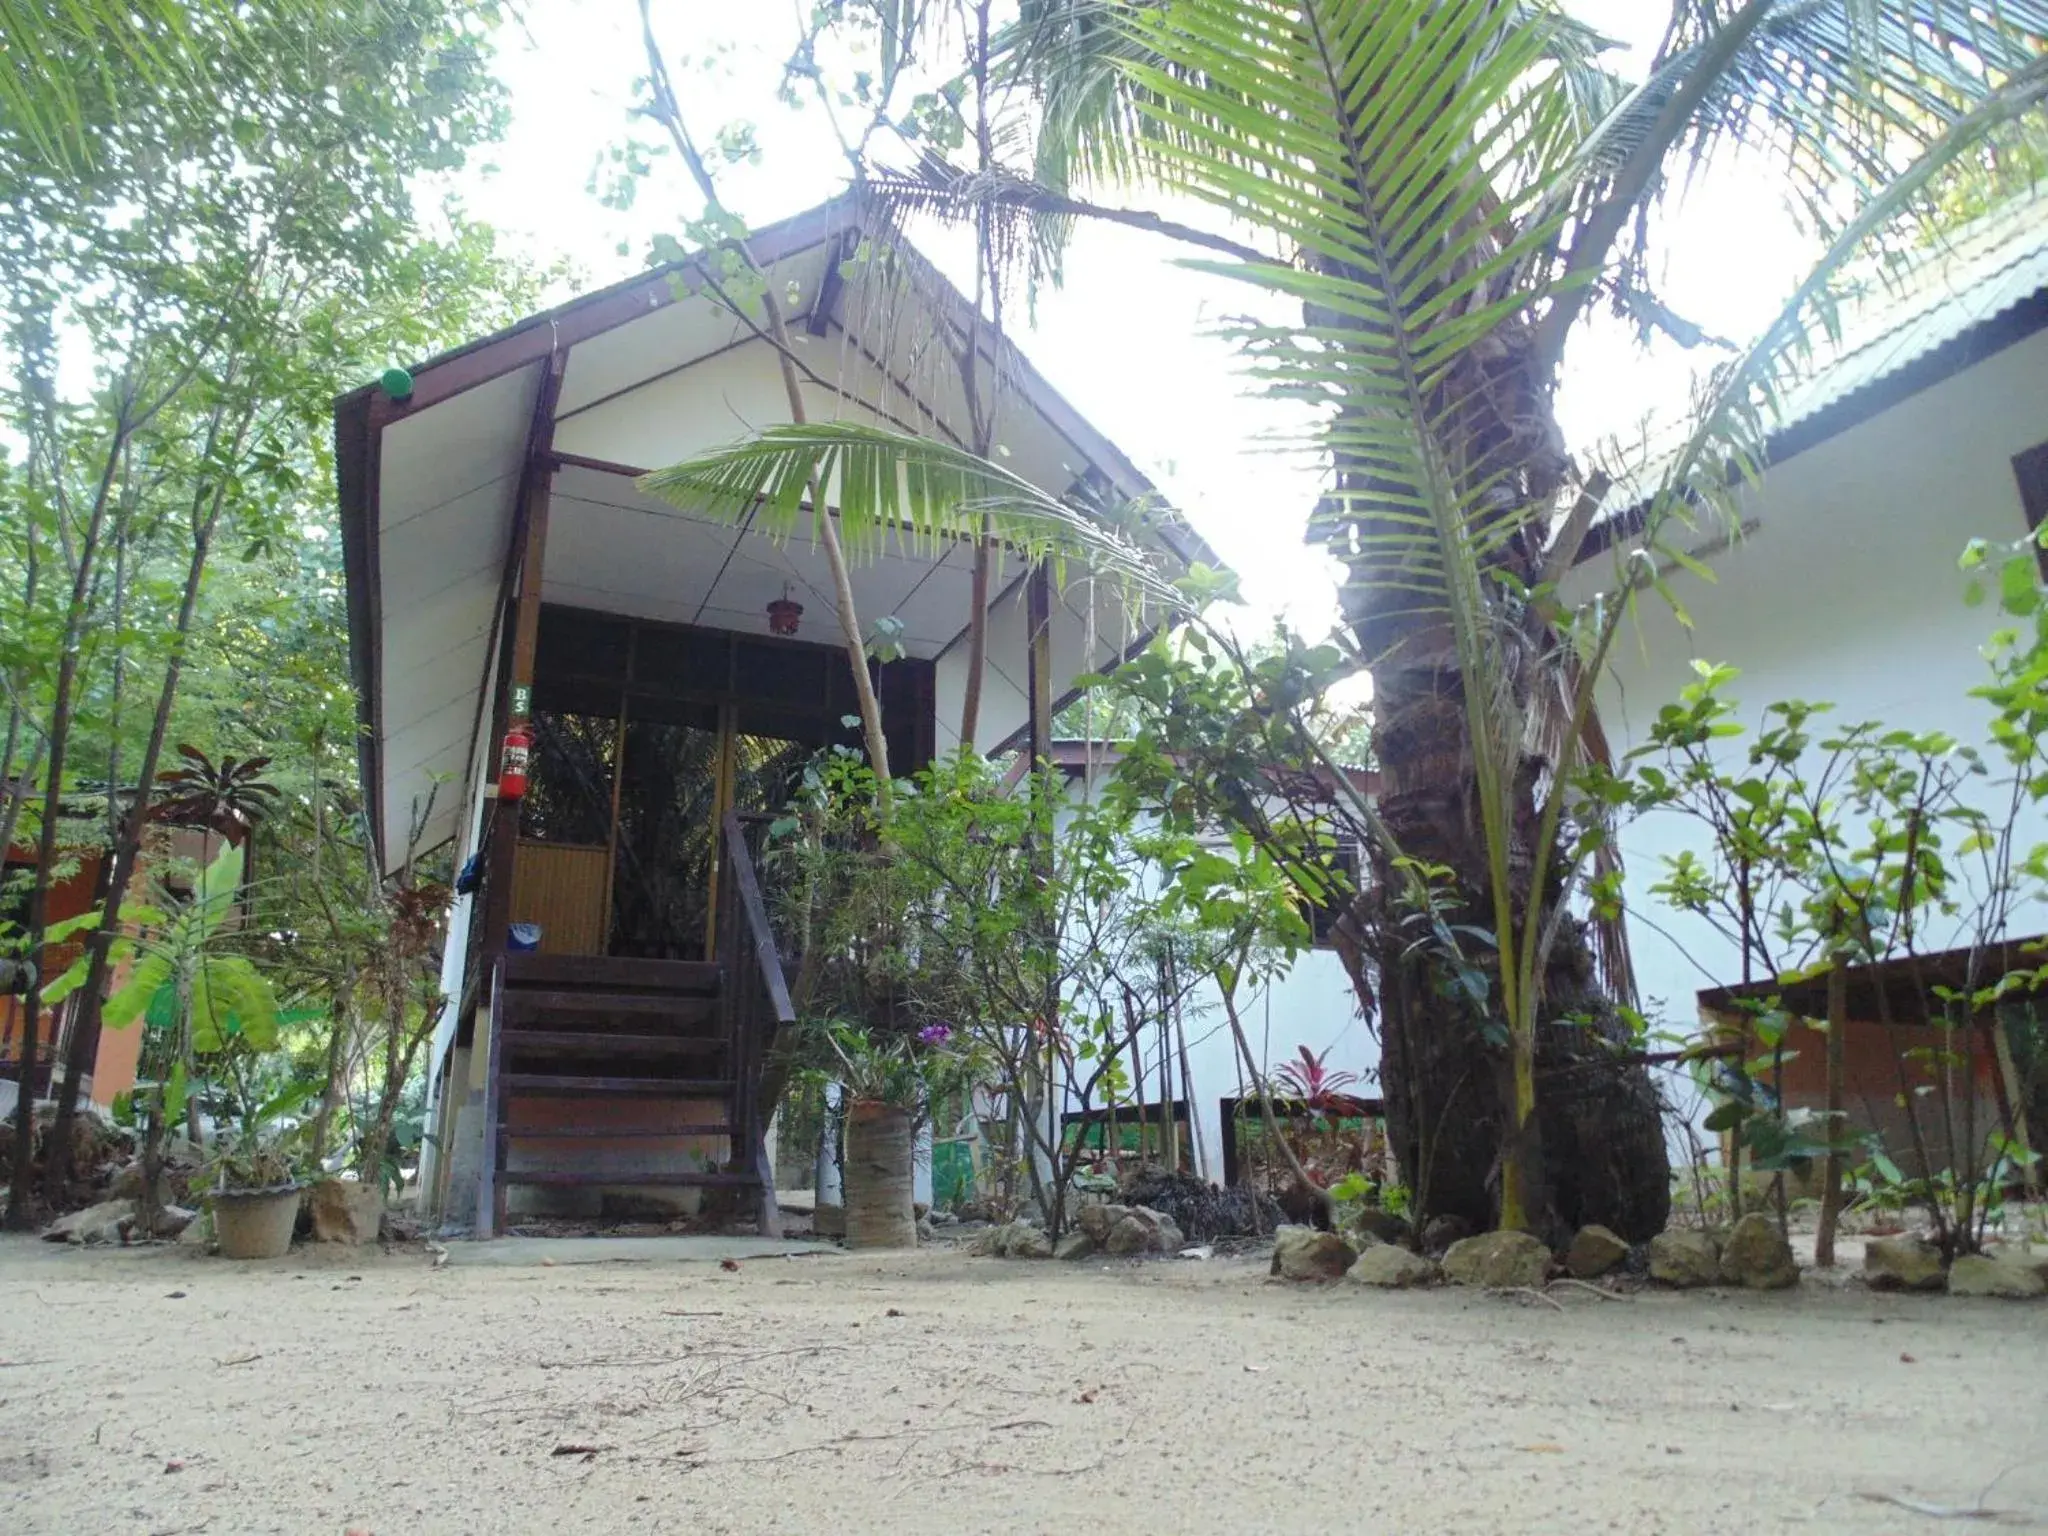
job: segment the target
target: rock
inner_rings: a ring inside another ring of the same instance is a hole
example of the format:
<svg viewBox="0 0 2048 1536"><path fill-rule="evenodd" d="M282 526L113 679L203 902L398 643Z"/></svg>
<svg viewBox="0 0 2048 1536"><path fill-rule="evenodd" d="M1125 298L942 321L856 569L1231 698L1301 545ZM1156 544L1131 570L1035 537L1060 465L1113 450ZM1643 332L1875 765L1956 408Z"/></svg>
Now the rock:
<svg viewBox="0 0 2048 1536"><path fill-rule="evenodd" d="M383 1193L381 1186L356 1180L324 1179L312 1186L306 1197L313 1241L358 1246L376 1241L382 1225Z"/></svg>
<svg viewBox="0 0 2048 1536"><path fill-rule="evenodd" d="M1650 1274L1654 1280L1679 1288L1692 1288L1711 1285L1718 1281L1720 1270L1720 1253L1714 1239L1706 1232L1684 1229L1675 1229L1659 1234L1651 1240L1649 1247Z"/></svg>
<svg viewBox="0 0 2048 1536"><path fill-rule="evenodd" d="M1347 1234L1354 1237L1368 1237L1380 1243L1393 1244L1407 1244L1412 1234L1411 1225L1404 1219L1375 1206L1363 1206L1349 1213L1345 1224L1349 1230Z"/></svg>
<svg viewBox="0 0 2048 1536"><path fill-rule="evenodd" d="M1092 1256L1097 1250L1097 1243L1084 1231L1076 1229L1065 1233L1055 1245L1053 1251L1054 1259L1064 1261L1078 1261Z"/></svg>
<svg viewBox="0 0 2048 1536"><path fill-rule="evenodd" d="M1953 1296L2013 1299L2033 1299L2048 1294L2048 1283L2030 1261L2020 1256L1963 1255L1955 1259L1948 1272L1948 1293Z"/></svg>
<svg viewBox="0 0 2048 1536"><path fill-rule="evenodd" d="M60 1218L49 1226L42 1235L45 1241L84 1245L124 1243L135 1217L135 1208L132 1200L118 1199L99 1203Z"/></svg>
<svg viewBox="0 0 2048 1536"><path fill-rule="evenodd" d="M1572 1276L1584 1280L1591 1280L1607 1274L1626 1261L1630 1246L1609 1228L1597 1223L1579 1229L1565 1257L1566 1267Z"/></svg>
<svg viewBox="0 0 2048 1536"><path fill-rule="evenodd" d="M930 1204L923 1202L914 1202L913 1207L914 1219L921 1221L931 1216L932 1210Z"/></svg>
<svg viewBox="0 0 2048 1536"><path fill-rule="evenodd" d="M1118 1204L1090 1203L1081 1206L1076 1215L1076 1226L1099 1245L1105 1245L1111 1231L1130 1212L1131 1207Z"/></svg>
<svg viewBox="0 0 2048 1536"><path fill-rule="evenodd" d="M921 1243L931 1243L936 1241L936 1230L929 1217L919 1217L916 1222L917 1239Z"/></svg>
<svg viewBox="0 0 2048 1536"><path fill-rule="evenodd" d="M957 1225L960 1219L955 1213L944 1211L933 1211L930 1216L931 1223L935 1227Z"/></svg>
<svg viewBox="0 0 2048 1536"><path fill-rule="evenodd" d="M1456 1243L1472 1235L1470 1224L1461 1217L1447 1215L1434 1218L1423 1228L1421 1246L1424 1253L1431 1255L1443 1255Z"/></svg>
<svg viewBox="0 0 2048 1536"><path fill-rule="evenodd" d="M1772 1217L1759 1211L1742 1216L1734 1225L1722 1247L1719 1264L1721 1280L1755 1290L1773 1290L1797 1287L1800 1271L1790 1247Z"/></svg>
<svg viewBox="0 0 2048 1536"><path fill-rule="evenodd" d="M1940 1251L1935 1245L1919 1237L1907 1235L1872 1238L1866 1241L1863 1266L1866 1281L1872 1288L1923 1291L1937 1291L1943 1288L1946 1278Z"/></svg>
<svg viewBox="0 0 2048 1536"><path fill-rule="evenodd" d="M1302 1226L1281 1226L1275 1234L1275 1245L1270 1274L1294 1281L1327 1281L1342 1278L1358 1257L1357 1249L1336 1234Z"/></svg>
<svg viewBox="0 0 2048 1536"><path fill-rule="evenodd" d="M1171 1218L1146 1206L1108 1207L1125 1212L1112 1227L1100 1246L1112 1256L1177 1253L1185 1243L1185 1236Z"/></svg>
<svg viewBox="0 0 2048 1536"><path fill-rule="evenodd" d="M1550 1250L1541 1240L1526 1232L1502 1230L1463 1239L1453 1244L1443 1258L1443 1272L1452 1282L1489 1288L1541 1288L1547 1280L1552 1258Z"/></svg>
<svg viewBox="0 0 2048 1536"><path fill-rule="evenodd" d="M213 1244L213 1225L211 1213L202 1211L189 1222L178 1235L176 1241L179 1246L189 1246L203 1248L211 1248Z"/></svg>
<svg viewBox="0 0 2048 1536"><path fill-rule="evenodd" d="M117 1170L108 1186L107 1194L110 1199L138 1200L141 1196L143 1184L143 1167L140 1159L135 1159Z"/></svg>
<svg viewBox="0 0 2048 1536"><path fill-rule="evenodd" d="M1364 1249L1348 1272L1348 1279L1355 1283L1384 1288L1408 1288L1432 1284L1441 1277L1440 1267L1432 1260L1393 1244L1375 1243Z"/></svg>
<svg viewBox="0 0 2048 1536"><path fill-rule="evenodd" d="M1053 1256L1054 1248L1051 1240L1043 1230L1020 1220L1005 1228L1000 1251L1003 1256L1014 1259L1047 1259Z"/></svg>
<svg viewBox="0 0 2048 1536"><path fill-rule="evenodd" d="M1001 1256L1002 1241L1007 1231L1005 1227L989 1227L979 1232L971 1239L967 1251L972 1256Z"/></svg>
<svg viewBox="0 0 2048 1536"><path fill-rule="evenodd" d="M155 1236L166 1239L181 1238L198 1217L196 1211L179 1206L167 1205L161 1208L156 1226Z"/></svg>

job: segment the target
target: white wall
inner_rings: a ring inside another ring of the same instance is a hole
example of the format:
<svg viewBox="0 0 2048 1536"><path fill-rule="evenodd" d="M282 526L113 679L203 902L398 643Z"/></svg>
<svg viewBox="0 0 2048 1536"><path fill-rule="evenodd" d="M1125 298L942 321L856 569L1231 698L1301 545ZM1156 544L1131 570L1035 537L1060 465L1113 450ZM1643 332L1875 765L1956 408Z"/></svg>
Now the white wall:
<svg viewBox="0 0 2048 1536"><path fill-rule="evenodd" d="M1602 719L1618 753L1642 740L1657 711L1690 680L1693 657L1741 668L1732 692L1752 732L1768 703L1795 698L1832 703L1831 720L1948 731L1964 742L1983 745L1988 710L1968 692L1989 676L1978 649L2000 621L1992 607L1967 608L1957 558L1973 535L2008 542L2026 532L2011 457L2048 438L2048 335L2037 335L1771 469L1746 496L1743 517L1759 523L1753 532L1711 560L1716 583L1674 575L1674 589L1694 620L1688 632L1654 595L1644 595L1641 629L1624 629L1600 702ZM1700 920L1669 912L1648 895L1664 855L1689 845L1706 853L1698 828L1675 817L1650 817L1629 827L1623 837L1632 912L1630 938L1646 1009L1683 1028L1696 1021L1695 992L1740 979L1735 950ZM2021 933L2048 930L2048 912L2022 913ZM2048 820L2036 813L2027 840L2048 838ZM1580 572L1580 579L1608 577L1605 566Z"/></svg>

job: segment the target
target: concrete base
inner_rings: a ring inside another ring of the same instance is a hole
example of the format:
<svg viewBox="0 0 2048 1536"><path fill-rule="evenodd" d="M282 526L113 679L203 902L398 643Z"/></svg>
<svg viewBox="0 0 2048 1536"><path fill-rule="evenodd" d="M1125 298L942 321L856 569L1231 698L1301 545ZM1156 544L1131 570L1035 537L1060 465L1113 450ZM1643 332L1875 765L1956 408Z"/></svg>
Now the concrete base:
<svg viewBox="0 0 2048 1536"><path fill-rule="evenodd" d="M509 1267L610 1263L653 1263L712 1262L839 1255L842 1251L834 1245L806 1240L777 1241L748 1236L693 1235L689 1236L555 1238L508 1237L486 1242L456 1243L448 1247L450 1265Z"/></svg>
<svg viewBox="0 0 2048 1536"><path fill-rule="evenodd" d="M478 1088L459 1093L454 1106L453 1124L444 1140L447 1171L439 1214L445 1224L463 1229L475 1222L483 1154L483 1092Z"/></svg>

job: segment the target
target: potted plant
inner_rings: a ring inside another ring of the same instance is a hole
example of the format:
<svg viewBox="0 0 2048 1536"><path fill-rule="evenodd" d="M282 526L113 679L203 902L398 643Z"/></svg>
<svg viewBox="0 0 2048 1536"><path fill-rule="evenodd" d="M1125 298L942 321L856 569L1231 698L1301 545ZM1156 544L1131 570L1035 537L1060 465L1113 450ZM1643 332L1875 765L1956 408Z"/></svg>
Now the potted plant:
<svg viewBox="0 0 2048 1536"><path fill-rule="evenodd" d="M264 1102L246 1105L238 1123L217 1145L209 1164L212 1186L209 1197L219 1252L230 1259L267 1259L281 1257L288 1251L300 1209L299 1146L304 1128L296 1115L313 1094L308 1084L294 1083Z"/></svg>
<svg viewBox="0 0 2048 1536"><path fill-rule="evenodd" d="M915 1137L933 1098L973 1076L971 1053L948 1024L936 1022L914 1029L875 1028L840 1019L810 1025L809 1033L817 1044L815 1074L840 1081L846 1093L843 1166L846 1243L852 1249L915 1247L917 1237L914 1204Z"/></svg>

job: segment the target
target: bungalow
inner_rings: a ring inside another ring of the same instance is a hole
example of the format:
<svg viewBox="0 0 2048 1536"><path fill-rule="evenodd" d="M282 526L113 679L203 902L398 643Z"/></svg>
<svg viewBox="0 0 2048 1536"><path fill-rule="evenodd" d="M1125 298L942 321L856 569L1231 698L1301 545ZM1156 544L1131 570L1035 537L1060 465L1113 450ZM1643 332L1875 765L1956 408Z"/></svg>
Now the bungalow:
<svg viewBox="0 0 2048 1536"><path fill-rule="evenodd" d="M375 851L387 871L439 848L462 870L442 975L447 1004L431 1046L428 1197L445 1217L489 1237L517 1210L597 1213L608 1196L684 1200L690 1190L731 1185L775 1217L757 1086L763 1050L790 1010L749 837L783 801L804 758L852 735L853 685L823 550L647 496L639 477L791 418L775 346L722 299L716 252L584 296L337 401L336 448L363 776ZM996 449L1006 466L1046 491L1127 498L1148 493L1146 479L1006 344L998 347L931 266L842 198L757 233L751 248L788 311L808 415L964 441L971 436L962 358L982 399L1001 398ZM1013 558L988 587L988 658L976 745L1048 747L1052 716L1083 677L1141 645L1156 622L1109 583L1070 569L1064 586ZM967 681L974 550L965 542L934 549L903 538L853 571L853 601L864 621L893 617L903 654L872 669L894 767L913 768L957 746ZM522 722L532 734L531 787L520 801L499 794L500 741ZM1156 558L1170 573L1214 557L1170 518L1156 531Z"/></svg>
<svg viewBox="0 0 2048 1536"><path fill-rule="evenodd" d="M2008 543L2041 526L2048 511L2048 199L2027 199L1951 236L1908 274L1842 310L1840 345L1784 401L1762 474L1739 495L1739 528L1700 551L1718 578L1711 585L1678 578L1690 628L1662 604L1646 600L1639 633L1624 634L1597 703L1616 754L1641 743L1660 708L1678 697L1696 659L1737 667L1742 721L1754 729L1767 703L1797 699L1832 703L1831 720L1946 731L1960 742L1988 748L1989 707L1970 692L1988 678L1981 649L2002 620L1991 608L1966 606L1957 559L1972 537ZM1737 949L1703 920L1665 908L1651 892L1667 856L1699 842L1699 828L1680 818L1652 814L1622 836L1635 975L1648 1013L1724 1025L1745 989ZM1857 977L1846 1049L1850 1114L1870 1130L1896 1129L1898 1039L1876 1020L1901 976ZM2000 1126L1999 1096L2042 1099L2042 1069L1994 1072L1988 1043L1978 1070L1979 1127ZM1819 1038L1809 1036L1786 1082L1789 1108L1822 1103ZM1576 579L1591 584L1607 562L1592 557L1635 532L1624 510L1594 529ZM2035 900L2015 909L2005 935L2011 954L2048 929L2048 910ZM1928 934L1919 970L1960 982L1960 956L1932 953L1964 940ZM2048 839L2048 808L2035 801L2017 825L2022 848ZM1920 1009L1900 999L1886 1015L1908 1031ZM1811 989L1786 1001L1819 1012Z"/></svg>

